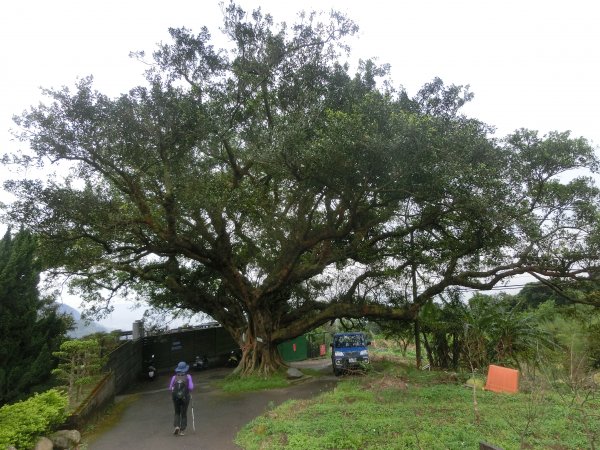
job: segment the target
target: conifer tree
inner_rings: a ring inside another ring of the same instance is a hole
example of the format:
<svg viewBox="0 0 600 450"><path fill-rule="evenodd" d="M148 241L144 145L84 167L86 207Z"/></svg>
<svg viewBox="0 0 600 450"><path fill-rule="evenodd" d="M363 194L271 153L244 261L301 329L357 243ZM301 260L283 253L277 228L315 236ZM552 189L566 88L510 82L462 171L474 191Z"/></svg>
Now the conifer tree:
<svg viewBox="0 0 600 450"><path fill-rule="evenodd" d="M8 230L0 242L0 343L0 404L11 402L25 397L50 379L52 370L57 364L52 352L58 350L68 328L68 322L57 313L50 300L42 298L38 289L41 268L36 256L36 239L30 232L22 230L14 235Z"/></svg>

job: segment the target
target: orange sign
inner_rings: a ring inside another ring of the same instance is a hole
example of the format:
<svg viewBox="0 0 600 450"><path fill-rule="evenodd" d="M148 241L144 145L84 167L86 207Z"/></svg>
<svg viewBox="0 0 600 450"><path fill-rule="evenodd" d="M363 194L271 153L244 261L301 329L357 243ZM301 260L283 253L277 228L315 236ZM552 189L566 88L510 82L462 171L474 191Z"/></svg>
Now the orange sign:
<svg viewBox="0 0 600 450"><path fill-rule="evenodd" d="M488 374L485 389L495 392L501 392L514 393L518 392L519 376L519 371L517 370L494 365L489 365Z"/></svg>

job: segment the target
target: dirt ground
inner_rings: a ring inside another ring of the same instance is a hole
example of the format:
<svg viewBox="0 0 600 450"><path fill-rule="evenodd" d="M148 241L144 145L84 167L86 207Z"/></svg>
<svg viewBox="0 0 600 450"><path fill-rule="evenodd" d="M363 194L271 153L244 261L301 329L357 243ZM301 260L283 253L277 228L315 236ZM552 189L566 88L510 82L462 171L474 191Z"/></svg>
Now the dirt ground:
<svg viewBox="0 0 600 450"><path fill-rule="evenodd" d="M218 368L192 374L195 385L193 396L193 418L191 407L188 411L188 428L185 436L173 436L173 408L171 398L167 388L170 378L169 374L159 376L156 380L140 385L138 390L140 394L137 399L126 407L119 422L87 444L88 450L136 449L159 450L174 448L181 450L189 449L216 450L240 449L233 442L235 435L247 423L274 405L278 405L289 399L306 399L333 388L337 382L331 371L331 362L328 358L294 363L290 365L297 367L306 367L323 371L325 375L306 379L286 388L239 394L227 394L212 386L211 382L224 378L232 369ZM191 422L195 421L195 432ZM118 401L126 397L119 397Z"/></svg>

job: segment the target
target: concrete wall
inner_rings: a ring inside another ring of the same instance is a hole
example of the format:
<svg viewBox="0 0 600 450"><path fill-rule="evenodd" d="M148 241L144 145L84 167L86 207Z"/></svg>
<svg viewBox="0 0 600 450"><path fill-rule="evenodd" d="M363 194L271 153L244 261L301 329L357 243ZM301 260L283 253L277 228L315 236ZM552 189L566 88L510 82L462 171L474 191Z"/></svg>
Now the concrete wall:
<svg viewBox="0 0 600 450"><path fill-rule="evenodd" d="M104 367L104 371L109 371L113 373L115 380L115 392L117 395L123 392L129 386L137 382L142 373L142 353L143 343L141 339L136 341L126 341L120 346L109 354L108 361Z"/></svg>
<svg viewBox="0 0 600 450"><path fill-rule="evenodd" d="M155 357L155 366L160 372L173 371L179 361L185 361L191 365L196 356L206 355L211 365L222 365L231 351L239 348L229 333L222 327L188 330L155 336L148 336L143 339L143 361L148 360L153 353Z"/></svg>
<svg viewBox="0 0 600 450"><path fill-rule="evenodd" d="M81 429L89 422L97 417L100 413L104 411L106 407L114 401L115 393L115 378L112 373L107 373L74 413L69 416L65 424L67 428Z"/></svg>
<svg viewBox="0 0 600 450"><path fill-rule="evenodd" d="M109 406L114 401L114 397L122 392L137 381L142 372L142 340L136 341L127 341L109 354L108 359L103 371L107 372L94 389L75 412L67 419L66 426L72 428L81 429L88 423L93 420Z"/></svg>

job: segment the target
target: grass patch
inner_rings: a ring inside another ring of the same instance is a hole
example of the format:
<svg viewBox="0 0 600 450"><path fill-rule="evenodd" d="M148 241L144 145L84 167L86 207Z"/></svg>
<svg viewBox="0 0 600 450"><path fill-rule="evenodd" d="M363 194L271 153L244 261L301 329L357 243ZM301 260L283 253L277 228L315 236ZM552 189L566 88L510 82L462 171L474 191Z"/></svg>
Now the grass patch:
<svg viewBox="0 0 600 450"><path fill-rule="evenodd" d="M286 377L285 372L279 372L268 377L254 375L250 376L241 377L237 375L233 374L217 382L217 386L225 392L233 393L254 391L286 387L290 384Z"/></svg>
<svg viewBox="0 0 600 450"><path fill-rule="evenodd" d="M521 393L510 395L481 391L477 394L479 421L475 417L472 390L462 386L469 374L454 374L432 371L420 371L411 366L389 365L386 360L375 362L369 374L361 377L345 377L334 390L311 400L289 401L247 424L237 436L236 443L246 449L442 449L479 448L479 442L483 441L507 449L573 449L590 448L590 432L595 433L596 443L600 438L600 398L590 399L586 404L575 407L557 394L550 392Z"/></svg>

